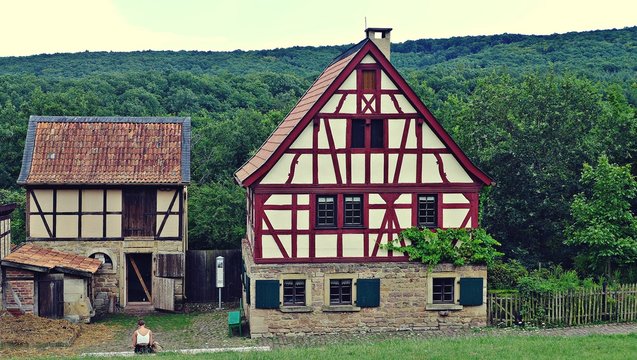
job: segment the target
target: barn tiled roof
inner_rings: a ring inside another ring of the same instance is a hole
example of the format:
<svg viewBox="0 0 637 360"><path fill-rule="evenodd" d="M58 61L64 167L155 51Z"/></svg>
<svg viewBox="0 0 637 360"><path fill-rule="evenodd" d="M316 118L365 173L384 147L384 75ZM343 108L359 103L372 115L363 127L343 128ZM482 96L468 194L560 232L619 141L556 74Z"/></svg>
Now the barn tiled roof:
<svg viewBox="0 0 637 360"><path fill-rule="evenodd" d="M68 253L38 246L30 243L27 243L14 250L2 260L2 266L24 266L31 267L36 271L40 271L49 272L50 270L63 272L67 271L85 273L86 275L93 274L98 270L101 264L101 260Z"/></svg>
<svg viewBox="0 0 637 360"><path fill-rule="evenodd" d="M160 117L55 117L31 116L29 124L21 173L17 183L24 184L175 184L188 183L190 179L190 118Z"/></svg>
<svg viewBox="0 0 637 360"><path fill-rule="evenodd" d="M235 178L241 183L245 180L263 165L270 157L292 130L296 127L342 71L368 40L366 39L347 50L332 61L316 80L313 84L300 99L295 106L277 128L270 136L252 158L247 161L235 174Z"/></svg>

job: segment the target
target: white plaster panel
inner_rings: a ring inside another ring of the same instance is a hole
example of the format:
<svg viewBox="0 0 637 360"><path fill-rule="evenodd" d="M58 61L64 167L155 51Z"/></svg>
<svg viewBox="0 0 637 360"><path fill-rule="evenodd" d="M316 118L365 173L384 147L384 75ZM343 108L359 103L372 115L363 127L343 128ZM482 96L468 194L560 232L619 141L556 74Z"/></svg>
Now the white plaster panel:
<svg viewBox="0 0 637 360"><path fill-rule="evenodd" d="M356 96L350 94L349 96L348 94L340 110L339 114L352 114L356 113Z"/></svg>
<svg viewBox="0 0 637 360"><path fill-rule="evenodd" d="M397 170L397 166L398 154L389 154L388 159L388 178L389 182L393 182L394 175Z"/></svg>
<svg viewBox="0 0 637 360"><path fill-rule="evenodd" d="M412 195L410 194L401 194L396 200L394 203L397 204L411 204L412 202Z"/></svg>
<svg viewBox="0 0 637 360"><path fill-rule="evenodd" d="M397 109L392 100L389 94L382 94L381 97L381 109L382 113L387 114L395 114L399 113L398 109Z"/></svg>
<svg viewBox="0 0 637 360"><path fill-rule="evenodd" d="M296 164L294 176L291 183L298 184L309 184L313 182L312 173L312 154L303 154L299 156L297 164Z"/></svg>
<svg viewBox="0 0 637 360"><path fill-rule="evenodd" d="M423 123L422 128L422 134L423 148L430 149L435 149L446 148L446 147L436 134L432 130L426 123Z"/></svg>
<svg viewBox="0 0 637 360"><path fill-rule="evenodd" d="M53 212L53 190L43 189L35 189L31 191L36 197L41 208L43 212ZM38 209L34 200L33 195L30 198L30 208L32 212L36 212Z"/></svg>
<svg viewBox="0 0 637 360"><path fill-rule="evenodd" d="M344 183L346 181L347 167L346 158L346 154L337 154L337 157L339 165L339 169L341 174L341 178Z"/></svg>
<svg viewBox="0 0 637 360"><path fill-rule="evenodd" d="M297 257L301 258L305 258L309 257L309 235L297 235Z"/></svg>
<svg viewBox="0 0 637 360"><path fill-rule="evenodd" d="M316 234L315 237L315 257L336 257L337 241L337 234Z"/></svg>
<svg viewBox="0 0 637 360"><path fill-rule="evenodd" d="M82 223L82 232L81 237L88 238L99 238L103 237L103 216L99 215L83 215L81 219Z"/></svg>
<svg viewBox="0 0 637 360"><path fill-rule="evenodd" d="M56 206L58 212L77 212L79 205L79 190L57 190L57 201Z"/></svg>
<svg viewBox="0 0 637 360"><path fill-rule="evenodd" d="M404 119L392 119L388 121L388 136L389 148L400 148L404 127L406 120Z"/></svg>
<svg viewBox="0 0 637 360"><path fill-rule="evenodd" d="M361 184L365 182L365 154L352 154L351 157L352 166L352 170L351 181L356 184Z"/></svg>
<svg viewBox="0 0 637 360"><path fill-rule="evenodd" d="M264 212L270 221L272 225L273 229L283 230L287 230L291 229L291 210L265 210ZM268 229L264 219L263 222L262 229Z"/></svg>
<svg viewBox="0 0 637 360"><path fill-rule="evenodd" d="M335 184L336 180L335 169L333 164L331 155L325 154L319 154L318 157L318 179L319 183L324 184Z"/></svg>
<svg viewBox="0 0 637 360"><path fill-rule="evenodd" d="M168 218L160 235L160 237L179 237L179 215L170 215ZM163 215L157 215L156 222L156 233L160 227L164 217Z"/></svg>
<svg viewBox="0 0 637 360"><path fill-rule="evenodd" d="M395 209L397 220L399 224L400 229L406 229L411 227L412 226L411 221L412 210L410 209Z"/></svg>
<svg viewBox="0 0 637 360"><path fill-rule="evenodd" d="M385 204L385 202L382 197L378 194L374 193L370 193L368 197L368 200L370 205L381 204Z"/></svg>
<svg viewBox="0 0 637 360"><path fill-rule="evenodd" d="M471 202L462 194L455 193L452 193L448 194L443 194L443 203L446 204L468 204Z"/></svg>
<svg viewBox="0 0 637 360"><path fill-rule="evenodd" d="M322 108L319 113L335 113L338 105L343 95L341 94L336 94L330 97L330 98Z"/></svg>
<svg viewBox="0 0 637 360"><path fill-rule="evenodd" d="M356 90L356 84L357 86L356 77L356 71L352 71L340 87L339 90Z"/></svg>
<svg viewBox="0 0 637 360"><path fill-rule="evenodd" d="M122 211L122 190L109 190L111 189L107 190L107 211L112 212L117 212Z"/></svg>
<svg viewBox="0 0 637 360"><path fill-rule="evenodd" d="M381 227L382 223L386 210L382 209L369 209L369 228L372 229L378 229Z"/></svg>
<svg viewBox="0 0 637 360"><path fill-rule="evenodd" d="M309 229L309 211L305 210L298 210L297 213L297 229L301 230L305 230Z"/></svg>
<svg viewBox="0 0 637 360"><path fill-rule="evenodd" d="M329 144L327 136L327 133L325 125L326 120L324 119L320 119L321 124L318 133L318 148L321 149L327 149L329 148Z"/></svg>
<svg viewBox="0 0 637 360"><path fill-rule="evenodd" d="M308 149L312 148L313 134L313 124L314 123L310 122L290 146L291 149Z"/></svg>
<svg viewBox="0 0 637 360"><path fill-rule="evenodd" d="M298 194L297 197L297 204L302 205L309 205L309 195L307 194Z"/></svg>
<svg viewBox="0 0 637 360"><path fill-rule="evenodd" d="M441 154L444 166L444 170L447 176L447 179L451 182L462 182L464 183L473 182L471 178L460 164L452 154Z"/></svg>
<svg viewBox="0 0 637 360"><path fill-rule="evenodd" d="M78 215L58 215L56 218L56 237L63 238L78 238Z"/></svg>
<svg viewBox="0 0 637 360"><path fill-rule="evenodd" d="M403 113L416 113L415 109L403 94L396 94L395 97L397 101L397 102L401 109Z"/></svg>
<svg viewBox="0 0 637 360"><path fill-rule="evenodd" d="M403 160L400 171L399 180L400 183L416 183L416 154L403 154Z"/></svg>
<svg viewBox="0 0 637 360"><path fill-rule="evenodd" d="M264 204L267 205L290 205L292 202L292 195L288 194L272 194Z"/></svg>
<svg viewBox="0 0 637 360"><path fill-rule="evenodd" d="M103 209L103 196L104 190L91 189L89 190L82 190L82 211L87 212L101 212Z"/></svg>
<svg viewBox="0 0 637 360"><path fill-rule="evenodd" d="M361 61L360 63L363 64L372 64L376 63L375 59L370 55L366 55Z"/></svg>
<svg viewBox="0 0 637 360"><path fill-rule="evenodd" d="M343 234L343 257L364 257L364 234Z"/></svg>
<svg viewBox="0 0 637 360"><path fill-rule="evenodd" d="M422 157L423 164L422 167L422 179L423 183L441 183L442 181L438 168L437 161L433 154L423 154Z"/></svg>
<svg viewBox="0 0 637 360"><path fill-rule="evenodd" d="M107 234L106 232L107 237L120 237L122 236L121 227L121 215L107 215Z"/></svg>
<svg viewBox="0 0 637 360"><path fill-rule="evenodd" d="M157 190L157 212L166 212L169 210L170 204L176 191L172 189L168 191ZM172 211L179 211L179 200L177 196L173 205Z"/></svg>
<svg viewBox="0 0 637 360"><path fill-rule="evenodd" d="M388 251L379 246L376 257L387 257L388 255ZM382 234L381 237L380 244L386 244L388 238L386 234ZM371 239L375 241L378 235L374 234L375 235L370 235ZM376 245L372 245L372 250L373 248ZM371 249L370 252L371 254Z"/></svg>
<svg viewBox="0 0 637 360"><path fill-rule="evenodd" d="M279 249L274 239L271 235L262 235L262 254L263 258L283 258L283 255Z"/></svg>
<svg viewBox="0 0 637 360"><path fill-rule="evenodd" d="M396 90L398 89L391 79L388 76L385 72L381 70L381 88L384 90Z"/></svg>
<svg viewBox="0 0 637 360"><path fill-rule="evenodd" d="M36 238L49 238L48 233L40 215L30 215L29 218L30 223L29 226L30 233L29 236ZM52 226L52 215L45 215L46 221L50 229Z"/></svg>
<svg viewBox="0 0 637 360"><path fill-rule="evenodd" d="M371 158L370 165L370 172L371 170L370 179L370 183L384 183L384 168L385 164L384 159L384 154L370 154Z"/></svg>
<svg viewBox="0 0 637 360"><path fill-rule="evenodd" d="M347 120L343 119L330 119L329 122L332 135L336 149L346 148L346 142L347 132L346 130Z"/></svg>
<svg viewBox="0 0 637 360"><path fill-rule="evenodd" d="M442 218L443 222L443 227L448 228L456 228L460 227L462 223L469 211L469 209L443 209L443 214ZM471 227L471 220L467 223L467 227Z"/></svg>
<svg viewBox="0 0 637 360"><path fill-rule="evenodd" d="M405 146L406 149L415 149L417 148L416 129L416 120L411 120L410 123L408 132L407 139Z"/></svg>
<svg viewBox="0 0 637 360"><path fill-rule="evenodd" d="M283 154L279 160L275 164L267 173L261 182L261 183L266 184L284 184L287 180L290 170L290 165L293 159L294 155L292 154Z"/></svg>

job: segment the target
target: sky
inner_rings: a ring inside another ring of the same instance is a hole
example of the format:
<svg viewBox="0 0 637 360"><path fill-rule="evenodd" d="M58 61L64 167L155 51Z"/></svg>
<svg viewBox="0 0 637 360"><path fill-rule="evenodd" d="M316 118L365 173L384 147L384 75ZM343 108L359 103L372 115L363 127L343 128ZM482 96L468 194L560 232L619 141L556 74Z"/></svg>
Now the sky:
<svg viewBox="0 0 637 360"><path fill-rule="evenodd" d="M266 49L296 46L337 45L355 43L364 37L365 20L369 27L392 27L391 40L395 42L425 38L445 38L455 36L498 34L502 33L545 34L602 29L620 28L637 25L637 0L347 0L44 0L0 0L0 56L20 56L45 53L96 51L171 50L207 50L220 51Z"/></svg>

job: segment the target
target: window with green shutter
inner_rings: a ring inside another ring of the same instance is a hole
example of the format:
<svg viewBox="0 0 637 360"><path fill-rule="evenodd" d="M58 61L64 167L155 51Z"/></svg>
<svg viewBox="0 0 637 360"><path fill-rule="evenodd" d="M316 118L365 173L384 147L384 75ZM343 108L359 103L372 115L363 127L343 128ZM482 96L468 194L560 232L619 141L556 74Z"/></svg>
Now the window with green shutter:
<svg viewBox="0 0 637 360"><path fill-rule="evenodd" d="M358 279L357 284L356 305L359 307L380 307L380 279Z"/></svg>
<svg viewBox="0 0 637 360"><path fill-rule="evenodd" d="M459 304L466 306L478 306L483 304L483 278L460 278L460 295Z"/></svg>
<svg viewBox="0 0 637 360"><path fill-rule="evenodd" d="M255 291L256 289L255 298L255 307L262 309L278 309L280 305L279 294L279 280L255 280Z"/></svg>

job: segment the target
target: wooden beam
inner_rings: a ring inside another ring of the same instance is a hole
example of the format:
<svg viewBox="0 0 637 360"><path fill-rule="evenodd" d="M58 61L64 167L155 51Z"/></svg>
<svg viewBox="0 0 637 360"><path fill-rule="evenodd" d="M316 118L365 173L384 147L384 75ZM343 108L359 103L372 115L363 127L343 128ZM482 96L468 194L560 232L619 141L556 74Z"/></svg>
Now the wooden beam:
<svg viewBox="0 0 637 360"><path fill-rule="evenodd" d="M153 302L152 297L148 290L135 261L131 256L130 261L132 266L135 272L137 277L141 284L146 295L151 303Z"/></svg>

